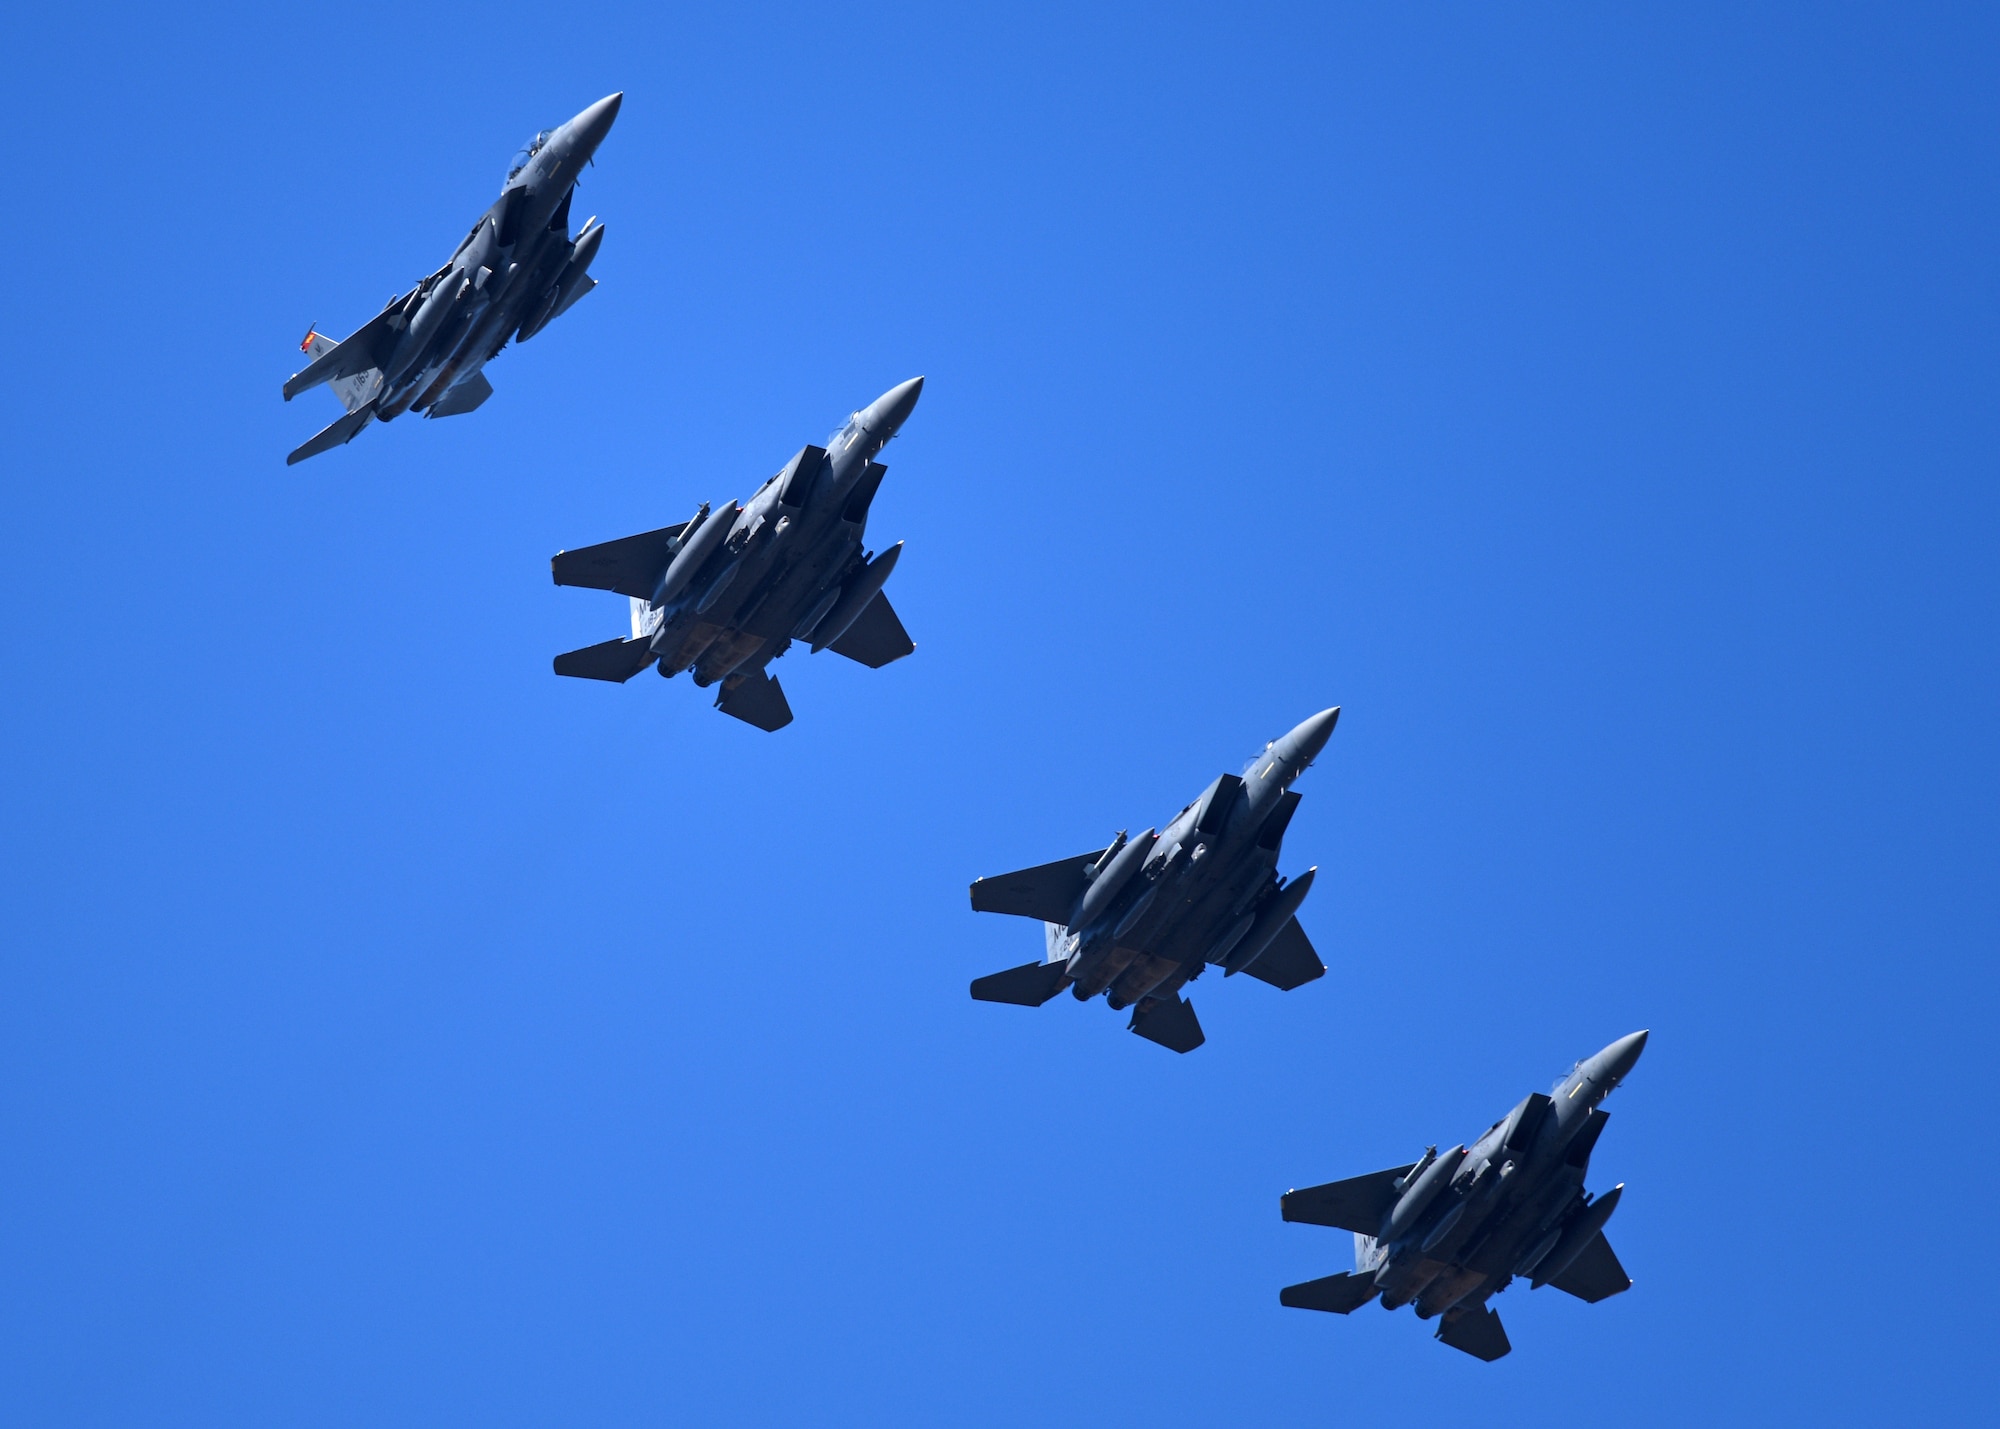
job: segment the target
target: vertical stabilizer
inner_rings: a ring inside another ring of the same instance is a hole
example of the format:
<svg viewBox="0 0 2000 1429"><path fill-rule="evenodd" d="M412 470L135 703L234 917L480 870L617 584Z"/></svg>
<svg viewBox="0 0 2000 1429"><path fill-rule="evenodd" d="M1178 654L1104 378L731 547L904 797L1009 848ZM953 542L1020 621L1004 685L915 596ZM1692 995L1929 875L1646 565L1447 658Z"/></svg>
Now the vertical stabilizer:
<svg viewBox="0 0 2000 1429"><path fill-rule="evenodd" d="M1371 1273L1379 1268L1385 1256L1375 1237L1355 1231L1354 1236L1354 1248L1355 1268L1357 1273L1367 1272Z"/></svg>
<svg viewBox="0 0 2000 1429"><path fill-rule="evenodd" d="M382 389L383 375L378 366L357 367L352 372L345 370L354 365L354 358L337 362L335 369L339 374L326 380L349 413L357 411L374 400ZM301 350L312 360L300 376L312 373L319 364L319 360L342 346L342 341L310 329L301 345ZM372 361L372 353L360 352L356 355L360 361ZM372 324L363 332L371 339L376 336Z"/></svg>
<svg viewBox="0 0 2000 1429"><path fill-rule="evenodd" d="M1044 922L1045 935L1046 963L1067 962L1075 950L1075 941L1066 926L1052 922Z"/></svg>

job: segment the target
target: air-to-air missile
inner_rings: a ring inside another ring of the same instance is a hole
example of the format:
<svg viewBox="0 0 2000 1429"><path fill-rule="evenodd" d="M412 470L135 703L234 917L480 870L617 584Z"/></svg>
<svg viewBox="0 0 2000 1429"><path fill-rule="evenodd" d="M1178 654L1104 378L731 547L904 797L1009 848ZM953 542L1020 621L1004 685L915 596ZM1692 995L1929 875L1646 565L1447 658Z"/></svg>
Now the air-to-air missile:
<svg viewBox="0 0 2000 1429"><path fill-rule="evenodd" d="M1440 1319L1436 1339L1483 1360L1499 1359L1512 1349L1499 1317L1485 1302L1519 1276L1593 1303L1629 1289L1631 1282L1602 1232L1622 1196L1622 1184L1592 1199L1583 1189L1590 1156L1608 1118L1598 1105L1629 1073L1645 1048L1648 1032L1631 1033L1575 1066L1549 1094L1533 1093L1468 1147L1427 1151L1420 1161L1355 1178L1286 1193L1280 1201L1283 1219L1349 1230L1355 1238L1355 1270L1287 1287L1279 1294L1283 1305L1347 1314L1378 1296L1389 1310L1413 1302L1419 1319Z"/></svg>
<svg viewBox="0 0 2000 1429"><path fill-rule="evenodd" d="M1106 849L972 883L972 909L1041 919L1045 924L1046 959L972 981L972 998L1037 1007L1068 987L1079 1001L1104 993L1112 1009L1132 1008L1129 1030L1178 1052L1191 1051L1205 1040L1194 1010L1179 991L1211 964L1291 991L1327 971L1294 915L1312 886L1316 868L1286 882L1275 872L1282 840L1301 796L1290 787L1326 745L1340 713L1337 707L1320 712L1264 747L1240 775L1222 774L1159 833L1150 829L1130 839L1122 830Z"/></svg>
<svg viewBox="0 0 2000 1429"><path fill-rule="evenodd" d="M623 94L612 94L556 128L538 133L515 155L497 201L483 214L446 264L403 295L392 296L379 314L343 341L310 330L300 347L312 360L283 385L285 401L321 383L330 383L348 412L288 455L290 465L350 441L373 421L388 421L412 409L434 418L471 412L493 393L481 369L511 339L525 343L597 286L588 271L603 239L604 226L592 218L576 236L570 235L571 201L579 174L608 133L619 111Z"/></svg>
<svg viewBox="0 0 2000 1429"><path fill-rule="evenodd" d="M746 502L712 510L706 503L685 523L555 555L551 564L554 583L615 591L629 596L632 635L558 655L553 668L560 675L624 683L651 664L665 678L690 669L696 686L721 685L715 704L725 713L765 730L778 730L794 718L783 690L765 668L797 639L876 669L913 652L914 646L882 589L900 557L901 543L872 555L863 548L864 525L887 467L874 459L909 418L925 381L918 376L892 389L852 416L824 447L806 445Z"/></svg>

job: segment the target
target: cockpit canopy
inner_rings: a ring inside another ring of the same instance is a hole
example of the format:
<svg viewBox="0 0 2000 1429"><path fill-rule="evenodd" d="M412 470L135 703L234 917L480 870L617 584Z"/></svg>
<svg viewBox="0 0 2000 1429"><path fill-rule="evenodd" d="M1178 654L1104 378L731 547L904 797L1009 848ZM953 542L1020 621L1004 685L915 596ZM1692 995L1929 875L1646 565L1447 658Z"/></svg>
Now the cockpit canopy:
<svg viewBox="0 0 2000 1429"><path fill-rule="evenodd" d="M509 165L505 182L510 183L516 178L534 156L539 153L553 135L554 130L542 130L533 136L514 156Z"/></svg>
<svg viewBox="0 0 2000 1429"><path fill-rule="evenodd" d="M1277 742L1274 738L1266 742L1262 749L1256 754L1243 766L1242 775L1245 779L1252 777L1268 760Z"/></svg>

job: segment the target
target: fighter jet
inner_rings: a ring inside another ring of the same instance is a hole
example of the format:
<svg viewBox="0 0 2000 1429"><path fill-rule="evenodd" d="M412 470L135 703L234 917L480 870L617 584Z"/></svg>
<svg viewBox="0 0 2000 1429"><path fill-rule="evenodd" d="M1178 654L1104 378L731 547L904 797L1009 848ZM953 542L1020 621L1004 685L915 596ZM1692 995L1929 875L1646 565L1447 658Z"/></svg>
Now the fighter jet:
<svg viewBox="0 0 2000 1429"><path fill-rule="evenodd" d="M592 218L574 238L569 233L571 202L578 176L609 131L619 111L623 94L611 94L555 129L539 132L513 157L499 198L475 224L446 265L404 294L391 297L381 312L344 341L310 330L300 347L312 360L283 385L285 401L315 386L329 382L348 412L288 455L288 466L350 441L373 421L388 421L412 409L434 418L467 413L479 407L493 392L481 369L511 339L526 342L597 286L587 272L602 242L605 227Z"/></svg>
<svg viewBox="0 0 2000 1429"><path fill-rule="evenodd" d="M1594 1303L1631 1288L1630 1280L1602 1232L1622 1196L1623 1184L1593 1198L1583 1190L1589 1158L1608 1118L1598 1105L1628 1075L1646 1046L1646 1030L1622 1038L1574 1067L1548 1095L1534 1092L1473 1143L1439 1154L1433 1145L1417 1163L1284 1194L1280 1202L1283 1219L1350 1230L1355 1236L1355 1270L1287 1287L1279 1294L1282 1305L1348 1314L1378 1295L1389 1310L1414 1301L1419 1319L1440 1318L1436 1339L1485 1361L1503 1358L1512 1348L1498 1315L1485 1304L1519 1275Z"/></svg>
<svg viewBox="0 0 2000 1429"><path fill-rule="evenodd" d="M913 652L914 646L882 590L902 551L902 542L873 555L863 549L864 525L887 467L874 460L914 410L925 380L919 376L900 384L857 412L822 446L806 445L745 503L713 511L706 503L685 523L555 555L551 564L555 584L611 590L629 596L632 635L565 653L553 660L556 674L624 683L651 664L668 679L687 668L700 688L720 684L716 708L759 728L774 732L794 719L785 693L765 668L799 639L876 669Z"/></svg>
<svg viewBox="0 0 2000 1429"><path fill-rule="evenodd" d="M1080 1002L1104 992L1112 1009L1133 1008L1128 1030L1183 1054L1206 1040L1191 1004L1179 992L1211 963L1223 967L1225 978L1241 972L1287 991L1322 976L1326 969L1294 915L1313 885L1316 867L1287 882L1275 873L1281 842L1302 795L1289 788L1324 748L1338 720L1338 707L1318 713L1264 747L1239 775L1222 773L1157 835L1151 828L1130 840L1122 830L1105 849L972 883L972 909L1044 920L1047 958L972 981L971 996L977 1000L1039 1006L1067 987Z"/></svg>

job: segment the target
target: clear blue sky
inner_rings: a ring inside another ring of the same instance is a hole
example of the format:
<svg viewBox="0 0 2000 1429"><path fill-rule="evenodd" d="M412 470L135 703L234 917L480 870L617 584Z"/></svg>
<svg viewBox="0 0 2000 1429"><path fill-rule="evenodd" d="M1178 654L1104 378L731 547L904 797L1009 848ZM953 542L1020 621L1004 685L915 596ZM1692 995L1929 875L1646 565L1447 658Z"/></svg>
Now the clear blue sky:
<svg viewBox="0 0 2000 1429"><path fill-rule="evenodd" d="M10 10L0 45L14 258L0 293L0 376L8 396L1 569L0 1418L65 1426L1388 1423L1480 1402L1554 1423L1885 1423L1990 1412L1996 889L1996 243L2000 48L1981 6L1115 7L109 9L83 4ZM798 650L779 666L799 719L774 737L721 717L685 681L561 682L549 657L624 629L621 600L550 586L547 557L740 495L861 403L916 372L930 379L875 508L874 542L909 541L892 587L919 653L880 673ZM1303 917L1332 972L1299 993L1206 978L1193 990L1210 1042L1178 1059L1067 999L1036 1012L971 1003L969 978L1037 955L1038 929L967 911L966 883L1155 823L1277 731L1331 703L1346 709L1286 843L1286 870L1322 869ZM1519 1286L1500 1300L1517 1352L1491 1367L1442 1349L1411 1316L1281 1311L1278 1287L1346 1266L1346 1236L1278 1220L1278 1194L1461 1140L1615 1035L1655 1031L1598 1150L1594 1184L1630 1183L1612 1234L1637 1288L1596 1308ZM578 203L608 221L598 294L489 372L498 394L472 418L399 422L291 471L282 455L339 410L327 393L278 400L308 322L343 334L451 251L525 135L618 88L627 102Z"/></svg>

